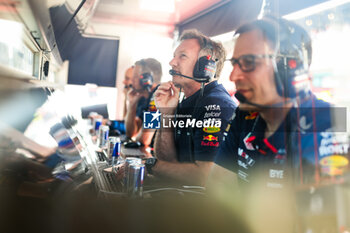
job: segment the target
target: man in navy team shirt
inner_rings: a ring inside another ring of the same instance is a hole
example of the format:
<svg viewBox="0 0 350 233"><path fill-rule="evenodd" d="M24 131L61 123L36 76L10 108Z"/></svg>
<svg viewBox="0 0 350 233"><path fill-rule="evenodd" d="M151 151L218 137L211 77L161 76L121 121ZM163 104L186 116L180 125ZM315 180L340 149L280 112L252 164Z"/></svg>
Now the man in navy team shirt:
<svg viewBox="0 0 350 233"><path fill-rule="evenodd" d="M161 176L177 180L185 184L203 185L206 180L215 156L222 141L223 132L228 122L234 111L235 107L234 103L225 89L222 85L216 82L219 77L222 69L225 57L225 52L221 44L212 40L194 29L183 33L180 39L181 43L175 50L173 59L169 62L172 68L171 73L174 79L170 82L161 84L155 93L155 100L157 109L159 109L165 122L161 129L157 131L155 142L155 154L157 159L151 158L150 161L146 161L146 166L147 170L157 176ZM184 94L184 99L180 102L179 92L181 88ZM165 128L172 122L177 122L176 127ZM205 121L210 122L209 126L204 124Z"/></svg>
<svg viewBox="0 0 350 233"><path fill-rule="evenodd" d="M233 55L231 61L233 68L230 78L235 84L237 91L236 96L240 103L215 160L207 185L217 193L229 190L231 201L236 201L241 212L246 212L248 221L256 222L260 221L259 228L267 226L275 227L281 222L282 229L286 230L286 226L292 222L293 202L295 187L302 188L316 186L343 173L348 163L348 159L344 156L348 151L345 134L333 130L332 125L330 104L316 98L309 88L309 70L312 50L310 37L304 29L296 24L283 19L267 17L241 26L236 32L237 38ZM287 213L291 213L283 224L280 220ZM334 159L345 161L339 164L331 163ZM251 218L253 212L257 214L258 218ZM288 229L292 231L294 226L290 225Z"/></svg>
<svg viewBox="0 0 350 233"><path fill-rule="evenodd" d="M156 89L160 82L162 75L162 70L160 62L153 58L145 58L147 59L142 59L136 62L133 69L131 81L132 81L132 87L127 94L127 98L128 102L127 111L125 118L126 136L130 138L134 138L141 143L146 147L150 146L154 135L155 130L147 130L142 127L143 121L143 116L144 112L155 112L156 110L154 100L154 93Z"/></svg>

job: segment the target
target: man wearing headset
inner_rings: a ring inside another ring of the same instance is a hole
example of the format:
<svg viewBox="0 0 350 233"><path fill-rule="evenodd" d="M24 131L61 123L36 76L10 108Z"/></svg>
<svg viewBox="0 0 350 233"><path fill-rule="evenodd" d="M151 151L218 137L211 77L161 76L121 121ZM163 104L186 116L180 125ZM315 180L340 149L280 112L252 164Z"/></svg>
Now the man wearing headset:
<svg viewBox="0 0 350 233"><path fill-rule="evenodd" d="M225 57L225 52L221 43L215 42L194 29L183 33L180 39L180 44L175 50L173 59L170 62L172 69L170 73L173 77L173 81L161 84L155 93L155 100L157 108L161 112L164 123L169 125L169 122L175 122L176 127L165 128L164 125L157 131L155 142L155 152L156 158L151 158L146 161L146 168L149 173L185 183L199 185L203 185L213 163L214 157L218 149L222 139L222 133L227 124L236 106L223 86L217 82L222 69ZM208 121L213 120L221 123L207 127L198 122ZM184 94L184 99L179 103L180 88ZM192 121L194 124L187 124Z"/></svg>
<svg viewBox="0 0 350 233"><path fill-rule="evenodd" d="M160 62L153 58L148 58L146 59L142 59L136 62L133 69L132 84L132 89L128 92L127 96L128 102L127 112L125 120L126 130L126 134L129 138L136 137L136 141L140 142L146 147L150 145L154 134L154 130L147 131L142 127L143 113L145 111L154 112L156 111L153 94L160 82L162 74L162 70Z"/></svg>
<svg viewBox="0 0 350 233"><path fill-rule="evenodd" d="M309 68L311 61L312 50L310 37L304 29L296 24L283 19L268 17L241 26L236 32L237 38L233 55L230 60L233 66L230 78L235 84L237 91L236 96L240 103L231 122L231 127L225 134L224 140L215 161L207 186L212 188L212 192L225 191L238 191L236 198L231 194L231 201L236 200L242 212L248 210L248 215L252 215L251 206L255 209L256 214L263 218L250 218L254 221L260 221L259 226L278 226L280 217L293 212L286 206L291 205L293 185L300 186L319 184L323 178L331 177L331 165L322 160L334 154L342 154L347 153L347 146L337 149L337 144L331 128L330 105L318 99L311 92L309 86ZM268 218L264 218L271 213L278 214L267 224ZM293 218L289 217L284 218L283 226ZM234 185L238 178L238 186ZM269 232L282 232L277 230Z"/></svg>

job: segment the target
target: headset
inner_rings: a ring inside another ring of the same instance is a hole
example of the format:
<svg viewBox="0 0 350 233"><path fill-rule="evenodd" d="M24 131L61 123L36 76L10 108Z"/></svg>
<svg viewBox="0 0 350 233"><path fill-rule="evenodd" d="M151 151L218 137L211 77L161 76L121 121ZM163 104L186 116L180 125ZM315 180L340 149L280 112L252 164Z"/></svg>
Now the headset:
<svg viewBox="0 0 350 233"><path fill-rule="evenodd" d="M276 18L272 16L265 16L265 18L256 21L252 24L263 32L268 37L267 39L275 43L273 64L274 68L274 78L277 92L280 96L294 100L297 98L303 99L310 95L310 85L308 72L312 57L311 39L306 31L300 26L294 23L281 18ZM277 107L283 105L282 103L278 103L275 105L261 105L247 101L245 97L241 93L237 92L235 96L241 103L245 103L262 108ZM236 34L244 33L245 31L238 28Z"/></svg>
<svg viewBox="0 0 350 233"><path fill-rule="evenodd" d="M272 25L276 28L276 40L275 55L276 59L274 63L275 84L276 84L277 91L280 96L293 99L298 97L302 99L308 96L310 92L310 85L308 73L310 62L311 64L312 54L311 39L306 31L300 26L294 23L281 18L268 17L266 21L271 21Z"/></svg>
<svg viewBox="0 0 350 233"><path fill-rule="evenodd" d="M140 75L140 84L143 89L148 89L146 90L150 91L154 81L153 76L151 73L147 72L148 73L144 73Z"/></svg>
<svg viewBox="0 0 350 233"><path fill-rule="evenodd" d="M145 72L140 75L140 86L144 89L145 89L149 92L150 92L154 82L154 80L153 76L151 72ZM140 62L141 65L144 70L146 66L146 64L145 60L141 59Z"/></svg>
<svg viewBox="0 0 350 233"><path fill-rule="evenodd" d="M175 75L187 78L194 80L198 82L205 83L209 82L212 79L216 77L216 70L217 66L216 63L217 59L215 60L212 59L212 55L206 55L208 56L203 56L199 57L195 64L193 71L193 77L191 77L187 76L175 71L176 70L169 70L169 74L173 76ZM212 45L210 44L206 38L203 38L204 42L204 46L203 47L200 51L204 50L205 49L210 49L212 54L214 53Z"/></svg>
<svg viewBox="0 0 350 233"><path fill-rule="evenodd" d="M273 64L274 66L274 79L277 91L280 96L286 98L286 102L290 101L297 105L299 100L307 98L311 95L309 78L308 73L312 58L312 54L311 39L307 32L300 26L292 22L280 18L276 18L272 16L266 16L263 19L254 21L253 25L266 34L267 39L275 43ZM292 169L295 164L302 163L302 157L301 150L296 147L291 133L287 133L286 140L286 154L295 156L288 156L287 159ZM298 123L299 119L294 119L288 113L285 120L286 124L286 132L297 132L299 139L301 133L298 129ZM235 95L240 102L245 103L262 108L267 108L275 106L280 106L285 102L274 105L261 105L247 101L242 94L237 92ZM317 155L318 151L315 124L313 124L315 154ZM244 29L237 29L237 35L241 30L244 34ZM226 137L229 127L224 134ZM313 110L313 119L315 119L315 114ZM255 122L254 124L251 133L254 131ZM299 118L299 112L295 115ZM234 114L231 119L234 119ZM300 110L296 107L298 112Z"/></svg>

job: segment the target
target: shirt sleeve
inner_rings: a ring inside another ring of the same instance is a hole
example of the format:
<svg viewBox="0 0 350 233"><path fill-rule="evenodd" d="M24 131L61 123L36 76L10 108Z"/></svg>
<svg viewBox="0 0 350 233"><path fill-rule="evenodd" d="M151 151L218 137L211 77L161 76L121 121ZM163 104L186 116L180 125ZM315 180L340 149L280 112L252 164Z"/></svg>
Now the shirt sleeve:
<svg viewBox="0 0 350 233"><path fill-rule="evenodd" d="M231 171L236 172L237 172L237 166L236 168L238 151L239 139L239 125L240 127L238 111L237 109L235 119L233 120L231 124L230 129L227 135L223 140L219 150L215 158L215 163Z"/></svg>
<svg viewBox="0 0 350 233"><path fill-rule="evenodd" d="M143 119L143 114L147 107L147 99L143 97L139 100L136 111L136 116L140 118L142 121Z"/></svg>
<svg viewBox="0 0 350 233"><path fill-rule="evenodd" d="M203 120L203 127L195 128L194 131L194 137L193 141L194 145L194 159L198 161L213 161L222 143L223 137L223 133L235 109L234 103L230 101L225 101L219 100L214 98L203 102L198 109L198 111L195 115L198 120ZM206 126L204 122L207 122Z"/></svg>

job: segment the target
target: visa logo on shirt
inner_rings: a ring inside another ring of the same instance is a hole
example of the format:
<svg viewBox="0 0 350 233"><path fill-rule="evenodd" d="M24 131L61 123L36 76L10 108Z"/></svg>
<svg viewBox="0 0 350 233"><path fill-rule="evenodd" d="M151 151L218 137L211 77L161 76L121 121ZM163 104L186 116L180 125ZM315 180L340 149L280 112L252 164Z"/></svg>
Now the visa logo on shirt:
<svg viewBox="0 0 350 233"><path fill-rule="evenodd" d="M220 105L217 105L213 104L215 105L210 105L204 106L207 112L208 111L220 111L221 110Z"/></svg>

